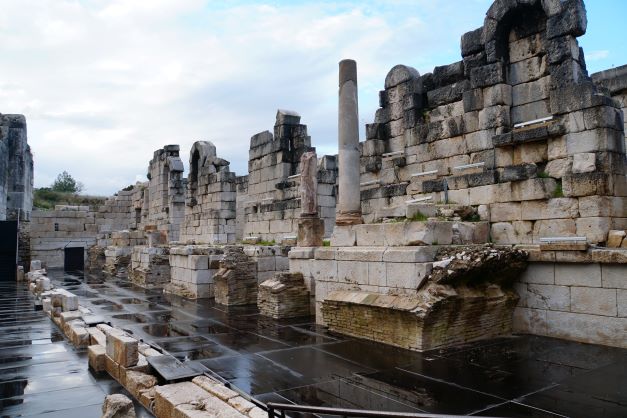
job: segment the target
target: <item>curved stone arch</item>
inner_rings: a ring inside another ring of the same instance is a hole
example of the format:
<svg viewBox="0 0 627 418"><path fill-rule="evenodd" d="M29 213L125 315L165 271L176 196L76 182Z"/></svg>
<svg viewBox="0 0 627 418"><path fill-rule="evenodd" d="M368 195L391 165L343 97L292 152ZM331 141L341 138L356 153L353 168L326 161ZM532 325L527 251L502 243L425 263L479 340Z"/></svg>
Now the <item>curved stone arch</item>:
<svg viewBox="0 0 627 418"><path fill-rule="evenodd" d="M495 0L486 13L482 34L482 38L485 48L488 63L503 61L507 58L504 53L505 37L508 33L513 21L522 13L533 11L543 13L546 20L546 30L548 38L554 35L570 35L577 37L585 34L587 27L587 21L585 7L583 0Z"/></svg>
<svg viewBox="0 0 627 418"><path fill-rule="evenodd" d="M197 182L200 169L202 168L209 157L216 157L216 147L211 141L196 141L192 146L190 153L190 157L189 161L190 165L189 182Z"/></svg>
<svg viewBox="0 0 627 418"><path fill-rule="evenodd" d="M216 147L211 141L196 141L192 146L190 153L190 158L189 160L190 168L187 185L187 189L189 190L190 205L194 207L196 203L198 182L200 171L205 164L207 160L215 159L216 155Z"/></svg>

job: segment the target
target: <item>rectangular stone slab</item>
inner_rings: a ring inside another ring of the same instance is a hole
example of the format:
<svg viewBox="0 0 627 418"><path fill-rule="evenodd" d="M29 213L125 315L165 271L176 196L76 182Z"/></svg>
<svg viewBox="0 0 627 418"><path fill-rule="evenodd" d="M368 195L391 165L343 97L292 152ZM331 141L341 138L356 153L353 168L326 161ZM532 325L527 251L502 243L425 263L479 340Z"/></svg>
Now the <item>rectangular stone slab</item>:
<svg viewBox="0 0 627 418"><path fill-rule="evenodd" d="M183 379L189 379L200 375L202 374L181 363L172 356L164 355L162 356L155 356L146 358L151 367L162 377L167 381L175 381Z"/></svg>

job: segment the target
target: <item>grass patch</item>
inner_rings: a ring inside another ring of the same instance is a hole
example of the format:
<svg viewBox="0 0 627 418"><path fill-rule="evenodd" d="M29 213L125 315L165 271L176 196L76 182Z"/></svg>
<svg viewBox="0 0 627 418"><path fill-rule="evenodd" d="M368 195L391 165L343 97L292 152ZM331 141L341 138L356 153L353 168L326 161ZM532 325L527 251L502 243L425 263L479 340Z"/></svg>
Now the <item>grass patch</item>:
<svg viewBox="0 0 627 418"><path fill-rule="evenodd" d="M49 188L40 188L34 190L33 199L33 206L38 209L51 210L57 205L86 206L93 208L104 204L106 197L97 196L81 195L70 193L53 191Z"/></svg>
<svg viewBox="0 0 627 418"><path fill-rule="evenodd" d="M543 172L538 173L538 178L548 178L550 177L549 174L543 171Z"/></svg>
<svg viewBox="0 0 627 418"><path fill-rule="evenodd" d="M323 240L322 245L324 247L330 247L331 245L330 240Z"/></svg>
<svg viewBox="0 0 627 418"><path fill-rule="evenodd" d="M564 197L564 194L562 184L560 180L557 184L556 188L553 193L553 197L555 198L559 198Z"/></svg>
<svg viewBox="0 0 627 418"><path fill-rule="evenodd" d="M408 221L417 222L424 222L428 220L428 217L420 212L419 210L416 214L414 214L411 218L407 218L410 220Z"/></svg>
<svg viewBox="0 0 627 418"><path fill-rule="evenodd" d="M274 240L269 241L263 240L262 240L258 242L257 245L262 246L274 246L276 245L276 241Z"/></svg>

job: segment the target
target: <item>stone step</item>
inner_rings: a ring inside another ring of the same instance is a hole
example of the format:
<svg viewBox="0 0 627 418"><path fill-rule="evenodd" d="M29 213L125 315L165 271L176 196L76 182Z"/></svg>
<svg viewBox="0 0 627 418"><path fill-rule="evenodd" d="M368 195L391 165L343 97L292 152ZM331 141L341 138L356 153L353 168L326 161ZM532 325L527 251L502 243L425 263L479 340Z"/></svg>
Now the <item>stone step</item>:
<svg viewBox="0 0 627 418"><path fill-rule="evenodd" d="M332 247L349 247L354 246L365 247L390 246L394 247L407 246L447 245L456 244L481 244L489 242L489 223L484 221L474 222L428 220L424 222L412 221L342 226L336 226L330 241Z"/></svg>

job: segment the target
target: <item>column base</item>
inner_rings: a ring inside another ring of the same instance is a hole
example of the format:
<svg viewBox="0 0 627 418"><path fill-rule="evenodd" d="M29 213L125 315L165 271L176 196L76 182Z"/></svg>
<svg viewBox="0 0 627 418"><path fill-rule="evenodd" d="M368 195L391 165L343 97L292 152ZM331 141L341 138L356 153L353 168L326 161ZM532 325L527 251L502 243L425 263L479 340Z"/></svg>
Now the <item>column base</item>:
<svg viewBox="0 0 627 418"><path fill-rule="evenodd" d="M297 246L302 247L315 247L322 246L325 229L323 220L317 217L313 218L301 218L298 222L298 227Z"/></svg>
<svg viewBox="0 0 627 418"><path fill-rule="evenodd" d="M336 225L343 226L363 224L363 220L362 216L361 211L356 212L338 212L336 216Z"/></svg>

